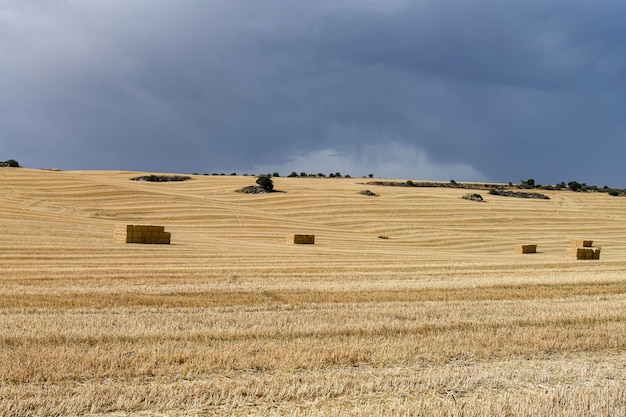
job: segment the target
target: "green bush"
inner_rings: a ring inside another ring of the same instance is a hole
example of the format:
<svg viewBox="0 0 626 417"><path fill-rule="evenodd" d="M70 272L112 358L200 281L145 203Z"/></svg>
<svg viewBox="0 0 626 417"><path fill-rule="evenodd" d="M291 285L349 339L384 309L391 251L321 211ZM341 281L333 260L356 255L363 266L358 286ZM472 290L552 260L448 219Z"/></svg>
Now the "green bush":
<svg viewBox="0 0 626 417"><path fill-rule="evenodd" d="M568 186L568 188L572 191L579 191L582 189L582 185L579 183L575 181L571 181L567 184Z"/></svg>
<svg viewBox="0 0 626 417"><path fill-rule="evenodd" d="M273 191L273 186L274 188L273 182L270 176L268 175L261 175L257 178L256 182L260 187L269 192Z"/></svg>
<svg viewBox="0 0 626 417"><path fill-rule="evenodd" d="M15 160L11 159L4 162L0 162L0 166L9 167L20 167L19 163Z"/></svg>

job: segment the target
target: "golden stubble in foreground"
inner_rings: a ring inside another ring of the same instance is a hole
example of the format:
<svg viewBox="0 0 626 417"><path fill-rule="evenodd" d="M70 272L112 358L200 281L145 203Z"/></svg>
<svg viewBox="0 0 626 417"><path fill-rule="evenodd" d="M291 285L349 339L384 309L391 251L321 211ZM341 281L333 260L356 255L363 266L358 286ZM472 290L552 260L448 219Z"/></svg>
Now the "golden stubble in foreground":
<svg viewBox="0 0 626 417"><path fill-rule="evenodd" d="M464 189L380 187L360 178L274 178L276 194L247 196L234 191L255 181L253 177L197 176L183 183L147 183L128 180L142 173L97 171L59 172L23 169L0 169L1 284L0 289L0 416L113 415L261 415L320 416L324 415L541 416L617 416L626 414L626 199L600 194L545 192L551 200L531 200L484 195L485 204L461 199ZM115 223L163 225L172 235L172 245L113 244ZM577 261L564 255L573 239L589 239L602 248L601 261ZM315 234L315 245L287 245L284 238L290 233ZM538 254L515 254L516 244L538 244ZM378 194L377 198L358 194L366 188Z"/></svg>

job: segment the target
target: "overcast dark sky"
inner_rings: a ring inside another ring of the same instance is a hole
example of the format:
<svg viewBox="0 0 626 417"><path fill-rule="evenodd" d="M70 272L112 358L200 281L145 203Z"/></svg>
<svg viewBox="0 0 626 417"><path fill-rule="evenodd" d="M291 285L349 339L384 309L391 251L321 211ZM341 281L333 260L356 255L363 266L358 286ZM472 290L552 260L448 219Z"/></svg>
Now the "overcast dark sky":
<svg viewBox="0 0 626 417"><path fill-rule="evenodd" d="M283 0L0 0L0 160L15 159L27 167L74 169L112 169L197 173L336 172L358 176L467 181L519 181L530 177L543 184L575 180L589 184L626 187L626 3L622 0L318 0L310 2Z"/></svg>

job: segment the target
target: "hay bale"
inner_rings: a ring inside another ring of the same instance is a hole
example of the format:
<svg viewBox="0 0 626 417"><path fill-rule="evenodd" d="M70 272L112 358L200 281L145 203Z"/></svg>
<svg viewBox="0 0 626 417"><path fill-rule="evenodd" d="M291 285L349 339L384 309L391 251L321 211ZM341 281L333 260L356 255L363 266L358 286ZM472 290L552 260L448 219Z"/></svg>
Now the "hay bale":
<svg viewBox="0 0 626 417"><path fill-rule="evenodd" d="M114 242L119 243L130 243L153 244L169 244L171 239L171 234L164 231L164 226L138 225L116 225L114 231Z"/></svg>
<svg viewBox="0 0 626 417"><path fill-rule="evenodd" d="M516 253L525 254L536 253L537 251L537 245L535 244L521 244L516 247Z"/></svg>
<svg viewBox="0 0 626 417"><path fill-rule="evenodd" d="M591 240L572 240L571 244L575 247L581 247L588 248L593 247L593 241Z"/></svg>
<svg viewBox="0 0 626 417"><path fill-rule="evenodd" d="M294 244L314 244L315 242L315 235L296 234L292 234L287 236L287 243Z"/></svg>
<svg viewBox="0 0 626 417"><path fill-rule="evenodd" d="M567 254L570 258L571 257L575 258L579 260L600 260L600 248L582 247L577 248L572 248L568 249Z"/></svg>

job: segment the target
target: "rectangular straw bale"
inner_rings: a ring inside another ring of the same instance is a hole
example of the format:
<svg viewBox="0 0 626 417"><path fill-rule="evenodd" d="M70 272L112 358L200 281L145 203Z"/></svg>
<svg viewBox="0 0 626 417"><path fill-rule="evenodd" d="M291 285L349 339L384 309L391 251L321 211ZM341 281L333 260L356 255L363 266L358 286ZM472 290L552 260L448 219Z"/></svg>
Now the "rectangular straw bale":
<svg viewBox="0 0 626 417"><path fill-rule="evenodd" d="M572 240L571 244L573 245L571 246L580 247L589 248L593 246L593 240Z"/></svg>
<svg viewBox="0 0 626 417"><path fill-rule="evenodd" d="M537 251L537 245L535 244L521 244L516 247L516 253L527 254L532 253L536 253Z"/></svg>
<svg viewBox="0 0 626 417"><path fill-rule="evenodd" d="M164 244L169 244L170 242L171 234L164 231L164 226L140 225L116 225L114 232L114 241L121 243Z"/></svg>
<svg viewBox="0 0 626 417"><path fill-rule="evenodd" d="M569 257L574 257L579 260L588 260L599 259L599 249L584 247L576 248L568 249L567 253ZM598 250L597 255L595 254Z"/></svg>
<svg viewBox="0 0 626 417"><path fill-rule="evenodd" d="M288 235L287 239L287 243L300 244L314 244L315 242L315 235L297 234L291 234L293 235Z"/></svg>

